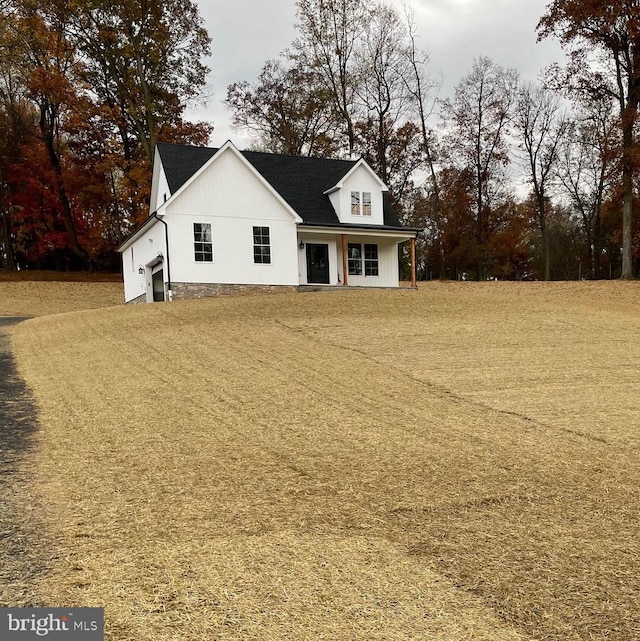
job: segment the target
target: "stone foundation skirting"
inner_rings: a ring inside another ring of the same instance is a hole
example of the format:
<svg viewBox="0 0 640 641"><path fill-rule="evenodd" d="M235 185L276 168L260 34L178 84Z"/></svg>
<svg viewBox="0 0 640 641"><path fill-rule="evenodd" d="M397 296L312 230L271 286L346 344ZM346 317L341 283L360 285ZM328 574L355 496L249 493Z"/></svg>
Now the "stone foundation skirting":
<svg viewBox="0 0 640 641"><path fill-rule="evenodd" d="M126 304L137 304L146 303L146 294L143 294L133 299L126 302Z"/></svg>
<svg viewBox="0 0 640 641"><path fill-rule="evenodd" d="M297 292L297 286L269 285L222 284L184 283L180 283L172 282L172 291L174 300L224 296L233 296L255 294L267 294L291 292Z"/></svg>

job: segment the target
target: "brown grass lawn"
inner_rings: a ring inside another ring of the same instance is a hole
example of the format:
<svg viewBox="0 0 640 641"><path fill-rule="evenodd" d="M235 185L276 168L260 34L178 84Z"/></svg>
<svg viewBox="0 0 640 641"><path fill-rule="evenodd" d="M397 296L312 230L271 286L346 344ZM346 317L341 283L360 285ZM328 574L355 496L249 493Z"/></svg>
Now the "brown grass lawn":
<svg viewBox="0 0 640 641"><path fill-rule="evenodd" d="M44 507L43 531L53 547L50 569L33 587L43 605L104 605L109 640L443 640L640 640L640 410L640 284L614 283L432 283L414 291L354 291L215 299L87 311L35 319L18 326L13 337L20 369L37 395L41 420L32 491Z"/></svg>

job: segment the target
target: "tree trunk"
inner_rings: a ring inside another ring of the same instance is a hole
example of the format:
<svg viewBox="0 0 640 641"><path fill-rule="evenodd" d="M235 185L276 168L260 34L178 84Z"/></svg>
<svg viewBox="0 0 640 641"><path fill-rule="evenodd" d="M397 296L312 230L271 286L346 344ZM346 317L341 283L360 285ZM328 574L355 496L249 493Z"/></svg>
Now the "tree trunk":
<svg viewBox="0 0 640 641"><path fill-rule="evenodd" d="M542 231L543 250L544 258L544 281L549 281L551 277L550 276L550 249L549 234L546 225L544 225Z"/></svg>
<svg viewBox="0 0 640 641"><path fill-rule="evenodd" d="M593 278L598 279L601 277L602 272L601 257L602 251L601 228L601 223L599 211L597 212L594 225L593 238Z"/></svg>
<svg viewBox="0 0 640 641"><path fill-rule="evenodd" d="M634 164L633 160L634 124L635 119L628 113L623 113L623 164L622 177L624 198L623 203L622 248L622 268L621 279L634 279L632 256L632 216L633 194L633 168Z"/></svg>
<svg viewBox="0 0 640 641"><path fill-rule="evenodd" d="M6 204L6 194L4 181L1 168L0 171L0 216L2 223L0 227L0 239L4 239L4 266L10 271L15 271L16 267L11 234L11 223L9 213Z"/></svg>
<svg viewBox="0 0 640 641"><path fill-rule="evenodd" d="M543 269L543 277L544 281L550 281L550 241L546 218L546 209L544 192L541 190L536 181L535 188L537 201L538 219L542 237L543 257L544 266Z"/></svg>
<svg viewBox="0 0 640 641"><path fill-rule="evenodd" d="M632 213L633 191L633 174L632 169L629 163L625 161L623 169L623 187L624 191L623 214L622 241L622 268L621 279L634 279L632 256Z"/></svg>
<svg viewBox="0 0 640 641"><path fill-rule="evenodd" d="M73 252L83 263L86 266L88 262L88 256L86 252L79 244L77 233L73 219L70 202L65 187L60 160L56 151L52 135L53 127L49 132L41 125L44 136L44 141L55 177L58 193L62 207L63 220L65 228L69 236L70 245Z"/></svg>
<svg viewBox="0 0 640 641"><path fill-rule="evenodd" d="M15 258L11 236L11 227L8 212L4 211L2 213L2 236L4 240L5 266L10 271L15 271L16 269Z"/></svg>

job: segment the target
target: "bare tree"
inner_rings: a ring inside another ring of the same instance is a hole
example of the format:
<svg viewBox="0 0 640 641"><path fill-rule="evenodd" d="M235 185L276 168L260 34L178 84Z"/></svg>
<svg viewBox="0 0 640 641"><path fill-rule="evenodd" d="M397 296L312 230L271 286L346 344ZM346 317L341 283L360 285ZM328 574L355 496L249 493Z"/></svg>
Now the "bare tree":
<svg viewBox="0 0 640 641"><path fill-rule="evenodd" d="M396 10L389 6L382 4L373 6L364 32L361 45L355 52L357 72L356 94L361 105L367 128L375 128L375 166L384 181L388 182L390 178L390 170L388 154L395 132L407 119L411 114L412 98L407 89L405 79L409 72L408 59L408 34L405 26Z"/></svg>
<svg viewBox="0 0 640 641"><path fill-rule="evenodd" d="M558 159L559 150L567 129L567 119L561 108L560 98L555 94L538 86L527 84L520 89L516 107L515 123L521 146L524 151L528 172L528 179L531 185L536 206L537 221L542 237L544 264L544 280L550 280L550 250L547 223L547 212L550 195L550 186L555 177L554 172Z"/></svg>
<svg viewBox="0 0 640 641"><path fill-rule="evenodd" d="M356 142L355 123L357 119L356 87L358 82L357 59L356 52L365 31L371 11L371 3L367 0L297 0L297 25L300 35L293 45L293 55L300 67L308 67L316 70L331 93L336 112L339 116L346 135L349 156L354 153Z"/></svg>
<svg viewBox="0 0 640 641"><path fill-rule="evenodd" d="M406 8L406 15L408 39L408 46L406 50L408 66L404 78L409 95L412 97L414 110L416 114L420 129L424 154L430 178L436 212L439 218L441 213L440 191L435 166L436 159L435 144L435 134L428 126L427 122L433 111L437 99L439 84L433 81L425 72L430 57L424 52L418 49L414 14L412 10Z"/></svg>
<svg viewBox="0 0 640 641"><path fill-rule="evenodd" d="M576 212L584 235L589 263L589 271L591 278L598 278L601 274L601 258L603 241L601 231L601 218L603 201L611 185L616 166L616 157L619 147L619 128L609 100L598 100L585 105L570 125L559 151L558 176L574 212Z"/></svg>

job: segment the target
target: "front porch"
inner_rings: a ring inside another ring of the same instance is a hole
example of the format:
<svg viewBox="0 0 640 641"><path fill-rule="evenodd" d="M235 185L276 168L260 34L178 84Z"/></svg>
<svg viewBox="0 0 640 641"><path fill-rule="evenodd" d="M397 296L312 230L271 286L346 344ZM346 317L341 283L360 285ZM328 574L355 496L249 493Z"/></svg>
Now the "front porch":
<svg viewBox="0 0 640 641"><path fill-rule="evenodd" d="M394 229L390 230L351 227L347 230L331 228L316 228L299 226L297 235L298 249L299 284L303 291L316 291L320 288L324 289L343 288L379 288L384 289L400 287L398 249L399 243L410 242L411 272L411 287L416 288L415 247L415 232Z"/></svg>

